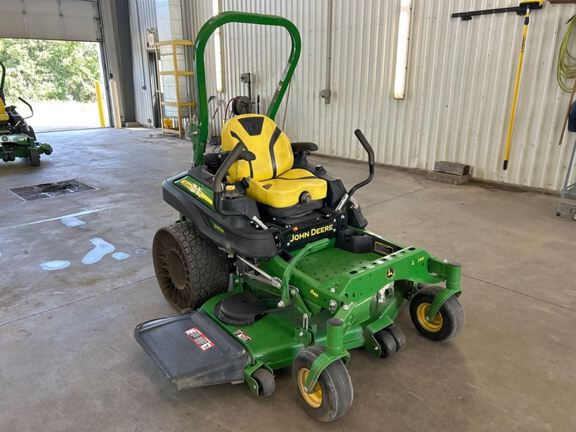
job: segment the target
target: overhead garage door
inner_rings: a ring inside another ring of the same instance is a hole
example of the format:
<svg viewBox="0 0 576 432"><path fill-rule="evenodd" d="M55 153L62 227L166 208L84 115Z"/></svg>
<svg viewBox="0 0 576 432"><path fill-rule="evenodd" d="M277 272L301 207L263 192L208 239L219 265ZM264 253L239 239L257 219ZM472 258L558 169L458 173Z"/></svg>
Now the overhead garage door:
<svg viewBox="0 0 576 432"><path fill-rule="evenodd" d="M50 39L86 41L101 41L100 24L97 0L12 0L0 2L0 37L9 38Z"/></svg>

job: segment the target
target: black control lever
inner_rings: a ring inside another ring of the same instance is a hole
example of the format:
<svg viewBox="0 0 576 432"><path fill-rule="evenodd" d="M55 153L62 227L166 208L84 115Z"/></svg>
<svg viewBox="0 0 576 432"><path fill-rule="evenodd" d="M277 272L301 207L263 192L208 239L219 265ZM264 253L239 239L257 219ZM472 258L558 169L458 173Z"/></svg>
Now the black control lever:
<svg viewBox="0 0 576 432"><path fill-rule="evenodd" d="M6 73L6 69L3 63L1 61L0 64L1 73L0 84L0 90L2 91L4 90L4 86Z"/></svg>
<svg viewBox="0 0 576 432"><path fill-rule="evenodd" d="M28 116L23 118L27 119L30 118L35 114L32 107L30 103L29 103L21 97L18 97L18 99L26 105L27 105L30 110L31 114Z"/></svg>
<svg viewBox="0 0 576 432"><path fill-rule="evenodd" d="M218 169L214 177L214 192L218 193L222 192L224 188L223 183L225 177L228 171L234 162L241 159L248 160L255 160L255 155L247 150L245 145L240 141L228 155L222 164Z"/></svg>
<svg viewBox="0 0 576 432"><path fill-rule="evenodd" d="M214 205L217 211L222 214L244 216L264 230L269 229L258 217L254 215L251 217L244 211L226 211L222 206L222 193L224 190L223 182L226 175L232 164L238 160L252 161L256 159L256 156L246 148L245 144L238 138L238 142L231 152L228 155L222 164L218 169L214 177L214 190L215 194Z"/></svg>
<svg viewBox="0 0 576 432"><path fill-rule="evenodd" d="M349 192L344 195L339 203L335 209L337 212L342 210L342 209L350 199L354 195L358 189L365 186L371 182L374 177L375 167L375 163L374 152L370 144L360 129L357 129L353 132L367 153L368 154L369 168L369 176L364 180L360 182L351 188Z"/></svg>

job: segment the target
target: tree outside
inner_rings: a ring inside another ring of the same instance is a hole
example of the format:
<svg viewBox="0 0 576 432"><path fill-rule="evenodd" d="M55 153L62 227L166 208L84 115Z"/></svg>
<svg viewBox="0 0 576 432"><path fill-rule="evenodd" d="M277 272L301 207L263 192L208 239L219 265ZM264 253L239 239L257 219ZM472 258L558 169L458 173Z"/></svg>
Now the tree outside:
<svg viewBox="0 0 576 432"><path fill-rule="evenodd" d="M99 47L97 43L86 42L20 39L0 39L0 60L5 65L7 72L5 87L6 104L16 104L23 115L28 111L19 101L18 97L28 100L33 106L36 115L29 121L36 130L48 130L99 127L95 89L95 81L101 80L100 71Z"/></svg>
<svg viewBox="0 0 576 432"><path fill-rule="evenodd" d="M0 39L0 59L7 68L7 74L5 88L6 98L10 101L16 101L18 96L35 101L53 100L64 101L91 102L95 101L94 82L100 79L100 69L97 44L67 41L28 40L22 39Z"/></svg>

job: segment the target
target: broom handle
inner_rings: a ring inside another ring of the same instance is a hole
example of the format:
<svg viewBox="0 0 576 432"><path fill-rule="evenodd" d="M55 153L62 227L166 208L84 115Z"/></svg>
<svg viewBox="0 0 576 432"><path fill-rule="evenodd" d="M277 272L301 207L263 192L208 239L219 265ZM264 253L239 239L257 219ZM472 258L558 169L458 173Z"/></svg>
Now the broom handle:
<svg viewBox="0 0 576 432"><path fill-rule="evenodd" d="M520 83L523 64L524 54L528 30L530 9L526 9L526 13L524 19L522 42L517 70L513 101L511 111L506 144L503 167L503 170L507 170L510 155L513 132L516 114L517 105Z"/></svg>

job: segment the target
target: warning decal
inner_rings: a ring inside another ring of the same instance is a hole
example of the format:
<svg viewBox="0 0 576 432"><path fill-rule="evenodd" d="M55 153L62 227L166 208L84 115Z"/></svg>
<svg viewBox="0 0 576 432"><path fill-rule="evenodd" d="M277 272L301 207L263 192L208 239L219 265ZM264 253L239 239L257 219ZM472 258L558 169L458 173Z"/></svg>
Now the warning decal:
<svg viewBox="0 0 576 432"><path fill-rule="evenodd" d="M205 336L202 331L201 331L196 327L194 327L185 331L186 336L192 340L197 347L204 351L205 351L215 346L214 342Z"/></svg>
<svg viewBox="0 0 576 432"><path fill-rule="evenodd" d="M243 342L247 342L251 340L251 337L249 336L241 330L239 329L234 332L234 335Z"/></svg>

